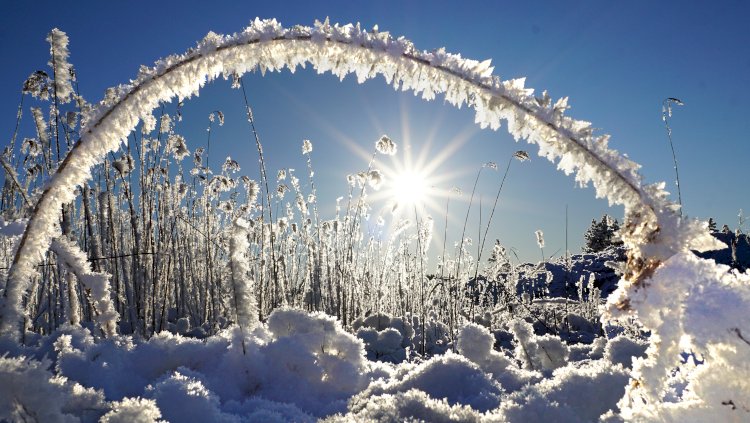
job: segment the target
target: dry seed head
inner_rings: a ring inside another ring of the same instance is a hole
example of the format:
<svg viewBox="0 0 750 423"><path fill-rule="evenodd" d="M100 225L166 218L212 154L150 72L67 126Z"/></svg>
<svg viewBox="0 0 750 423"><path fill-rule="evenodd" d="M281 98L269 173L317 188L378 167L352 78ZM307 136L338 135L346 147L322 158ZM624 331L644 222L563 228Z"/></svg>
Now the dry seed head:
<svg viewBox="0 0 750 423"><path fill-rule="evenodd" d="M382 154L389 155L395 155L397 151L397 146L387 135L383 135L376 143L376 150Z"/></svg>
<svg viewBox="0 0 750 423"><path fill-rule="evenodd" d="M544 242L544 236L542 231L540 230L536 230L535 233L537 243L539 247L540 248L544 248L545 243Z"/></svg>
<svg viewBox="0 0 750 423"><path fill-rule="evenodd" d="M514 153L514 158L522 162L528 161L530 160L530 156L529 155L526 151L522 150L519 150Z"/></svg>
<svg viewBox="0 0 750 423"><path fill-rule="evenodd" d="M302 150L302 155L311 153L312 149L312 144L309 139L305 139L304 141L303 139Z"/></svg>

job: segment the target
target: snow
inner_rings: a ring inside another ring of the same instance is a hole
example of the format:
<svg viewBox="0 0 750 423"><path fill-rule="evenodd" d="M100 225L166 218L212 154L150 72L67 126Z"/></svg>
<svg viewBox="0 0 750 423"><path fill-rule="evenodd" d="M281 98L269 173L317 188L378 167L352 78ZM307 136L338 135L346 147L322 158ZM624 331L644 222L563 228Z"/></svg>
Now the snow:
<svg viewBox="0 0 750 423"><path fill-rule="evenodd" d="M90 389L85 389L78 385L69 383L64 377L54 375L47 369L49 362L44 360L39 361L22 357L10 357L6 356L0 357L0 392L0 420L11 421L78 422L73 414L87 408L93 411L105 409L103 398L102 394Z"/></svg>
<svg viewBox="0 0 750 423"><path fill-rule="evenodd" d="M6 338L0 344L0 413L0 418L17 419L25 413L45 417L44 421L159 421L301 421L310 421L327 416L332 421L352 421L420 419L430 421L595 421L607 411L610 419L617 417L652 419L672 418L700 420L709 411L701 401L730 397L740 410L746 397L726 395L746 390L747 379L735 379L687 359L685 367L694 377L674 376L670 382L678 391L660 407L636 408L621 398L636 394L628 383L631 357L643 357L646 342L620 333L611 340L601 336L593 345L565 347L557 337L535 335L530 324L520 321L508 322L515 335L516 351L495 347L495 338L485 326L469 323L460 330L456 354L450 351L421 360L417 358L390 363L368 360L364 342L343 329L336 320L323 314L282 307L271 314L267 323L259 323L249 332L233 326L203 340L162 332L147 340L121 336L97 339L88 329L67 324L48 336L30 340L28 346L20 346ZM389 334L391 348L407 343L413 332L404 337L395 327L404 320L381 316L362 323L358 333ZM703 357L736 361L742 353L736 349L718 348ZM733 367L725 371L747 372L747 366ZM564 360L578 350L578 360ZM729 385L717 390L716 384L730 381ZM722 415L730 419L732 415L727 406Z"/></svg>
<svg viewBox="0 0 750 423"><path fill-rule="evenodd" d="M478 366L462 356L449 352L409 369L403 377L387 382L376 381L351 401L355 409L360 401L368 401L370 396L379 396L385 394L394 394L416 389L425 393L430 397L436 399L445 399L449 405L467 405L476 411L484 412L498 407L501 401L502 388L500 384L483 372Z"/></svg>
<svg viewBox="0 0 750 423"><path fill-rule="evenodd" d="M535 336L532 325L520 319L515 319L511 325L511 329L517 341L515 354L518 360L524 363L524 368L538 371L551 370L564 366L568 360L569 351L559 338L549 335L539 336Z"/></svg>
<svg viewBox="0 0 750 423"><path fill-rule="evenodd" d="M628 376L621 366L601 360L590 363L586 363L580 367L569 367L557 370L552 377L518 392L510 397L516 401L505 404L501 411L505 420L516 422L540 422L551 421L584 422L598 421L599 416L616 407L617 402L624 393L624 386L628 380Z"/></svg>
<svg viewBox="0 0 750 423"><path fill-rule="evenodd" d="M604 350L604 356L609 362L622 365L625 368L632 368L633 360L638 357L645 357L645 353L648 346L646 342L639 341L625 336L620 335L608 341Z"/></svg>
<svg viewBox="0 0 750 423"><path fill-rule="evenodd" d="M101 423L151 423L164 422L160 419L161 413L154 401L137 397L139 398L126 398L119 402L114 403L111 410L101 418Z"/></svg>

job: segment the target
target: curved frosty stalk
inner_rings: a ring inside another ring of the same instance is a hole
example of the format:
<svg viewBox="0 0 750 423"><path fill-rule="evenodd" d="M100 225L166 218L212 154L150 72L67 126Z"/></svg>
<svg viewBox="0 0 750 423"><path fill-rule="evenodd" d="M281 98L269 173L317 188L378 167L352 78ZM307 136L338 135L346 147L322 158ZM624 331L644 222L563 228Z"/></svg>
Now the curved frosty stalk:
<svg viewBox="0 0 750 423"><path fill-rule="evenodd" d="M637 289L652 267L679 251L713 246L710 235L697 222L687 222L676 216L662 185L644 186L638 173L638 165L607 146L608 136L594 136L591 124L565 116L567 97L553 103L545 93L541 98L533 97L533 90L524 88L524 79L504 81L493 75L490 61L469 60L443 50L418 51L410 41L379 31L368 32L352 24L341 26L318 22L312 27L296 26L284 29L276 20L256 20L248 28L229 37L210 33L194 48L182 55L173 55L159 61L151 68L143 67L135 80L114 90L114 98L99 104L87 117L81 138L58 168L39 199L15 257L0 311L0 333L14 332L22 315L22 296L29 286L33 268L51 243L51 229L59 220L62 204L73 200L75 187L83 184L90 176L90 169L124 141L140 120L147 119L160 102L187 98L197 93L203 84L220 76L227 78L252 70L273 71L310 64L320 73L331 72L342 79L352 72L362 82L379 74L394 87L419 93L428 101L443 93L447 102L459 107L465 104L476 109L475 121L482 127L499 128L501 120L506 120L510 134L539 146L539 154L555 162L567 174L575 172L576 181L583 185L592 182L598 197L606 197L611 204L625 205L627 221L622 236L630 249L633 270L628 274Z"/></svg>

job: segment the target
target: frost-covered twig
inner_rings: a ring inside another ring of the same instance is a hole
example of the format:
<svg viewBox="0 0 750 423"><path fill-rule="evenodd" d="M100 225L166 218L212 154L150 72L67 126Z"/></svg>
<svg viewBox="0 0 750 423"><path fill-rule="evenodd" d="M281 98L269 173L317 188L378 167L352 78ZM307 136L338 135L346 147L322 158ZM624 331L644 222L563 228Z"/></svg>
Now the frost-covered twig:
<svg viewBox="0 0 750 423"><path fill-rule="evenodd" d="M678 194L678 202L680 206L680 215L682 215L682 208L681 189L676 156L672 138L672 130L669 124L668 120L672 115L672 104L683 106L684 104L682 101L676 98L669 97L663 101L662 114L662 119L665 125L672 154L676 179L676 183Z"/></svg>
<svg viewBox="0 0 750 423"><path fill-rule="evenodd" d="M26 192L19 182L17 173L4 157L0 156L0 163L5 171L7 176L7 180L10 180L16 188L19 193L22 197L26 205L30 207L31 203Z"/></svg>

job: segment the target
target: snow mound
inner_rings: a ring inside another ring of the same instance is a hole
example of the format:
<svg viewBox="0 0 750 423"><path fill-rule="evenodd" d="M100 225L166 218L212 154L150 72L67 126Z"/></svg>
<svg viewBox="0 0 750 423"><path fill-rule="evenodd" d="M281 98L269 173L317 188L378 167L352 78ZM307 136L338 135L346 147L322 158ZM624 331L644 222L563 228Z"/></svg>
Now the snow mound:
<svg viewBox="0 0 750 423"><path fill-rule="evenodd" d="M428 397L435 399L445 399L449 405L466 405L478 411L483 412L497 407L500 403L500 398L503 391L502 387L488 376L474 363L459 355L449 352L444 355L435 357L411 369L401 378L396 378L386 382L378 381L374 382L366 389L351 400L350 409L356 413L366 407L371 397L405 392L414 389L424 392Z"/></svg>
<svg viewBox="0 0 750 423"><path fill-rule="evenodd" d="M505 421L518 422L545 422L549 421L586 422L596 421L607 411L616 409L618 400L623 396L628 379L628 373L619 365L612 365L604 359L584 364L580 367L569 366L555 371L553 377L521 391L511 394L510 399L501 411Z"/></svg>
<svg viewBox="0 0 750 423"><path fill-rule="evenodd" d="M414 336L414 330L409 322L405 319L389 316L383 313L377 313L364 318L357 318L352 325L357 337L364 341L367 359L396 363L403 362L407 358L409 350L413 348L412 340Z"/></svg>
<svg viewBox="0 0 750 423"><path fill-rule="evenodd" d="M619 364L626 368L632 368L633 360L638 357L645 357L648 344L645 342L636 340L620 335L608 341L604 351L604 357L610 362L614 364Z"/></svg>
<svg viewBox="0 0 750 423"><path fill-rule="evenodd" d="M356 411L345 415L337 415L330 419L331 422L372 421L386 422L405 421L427 421L436 423L451 422L481 422L488 421L487 415L478 412L470 407L463 405L452 405L445 399L436 399L417 389L411 389L404 392L378 395L368 398Z"/></svg>
<svg viewBox="0 0 750 423"><path fill-rule="evenodd" d="M309 314L300 310L285 308L271 314L266 324L243 336L243 331L236 326L203 340L162 332L145 341L123 336L96 340L88 330L80 327L64 326L61 331L43 339L35 349L16 347L0 350L0 391L5 390L0 401L0 410L10 410L0 418L17 421L25 410L44 421L76 421L84 417L94 422L101 416L109 421L155 421L161 418L171 421L241 421L249 418L266 421L309 421L346 410L349 398L364 389L378 370L372 372L361 341L343 330L335 318L319 313ZM24 358L24 354L40 357L49 355L55 363ZM381 377L388 377L392 372L380 370Z"/></svg>
<svg viewBox="0 0 750 423"><path fill-rule="evenodd" d="M102 417L101 422L104 423L151 423L164 422L160 419L161 413L155 402L151 400L140 398L126 398L121 401L114 403L112 410Z"/></svg>
<svg viewBox="0 0 750 423"><path fill-rule="evenodd" d="M532 325L520 319L515 319L510 325L512 331L516 339L516 357L523 363L526 369L541 371L546 370L553 370L562 367L566 365L570 352L568 347L558 338L551 335L535 336Z"/></svg>
<svg viewBox="0 0 750 423"><path fill-rule="evenodd" d="M6 355L0 356L0 416L0 421L76 422L85 419L87 409L95 413L99 410L107 410L103 396L94 390L70 382L64 377L53 375L48 369L49 361L40 361L19 357L11 358Z"/></svg>
<svg viewBox="0 0 750 423"><path fill-rule="evenodd" d="M485 326L469 323L462 328L459 334L458 347L459 353L477 365L486 373L501 384L506 390L514 391L531 382L535 382L541 379L541 373L519 369L513 361L501 353L493 350L495 338Z"/></svg>

